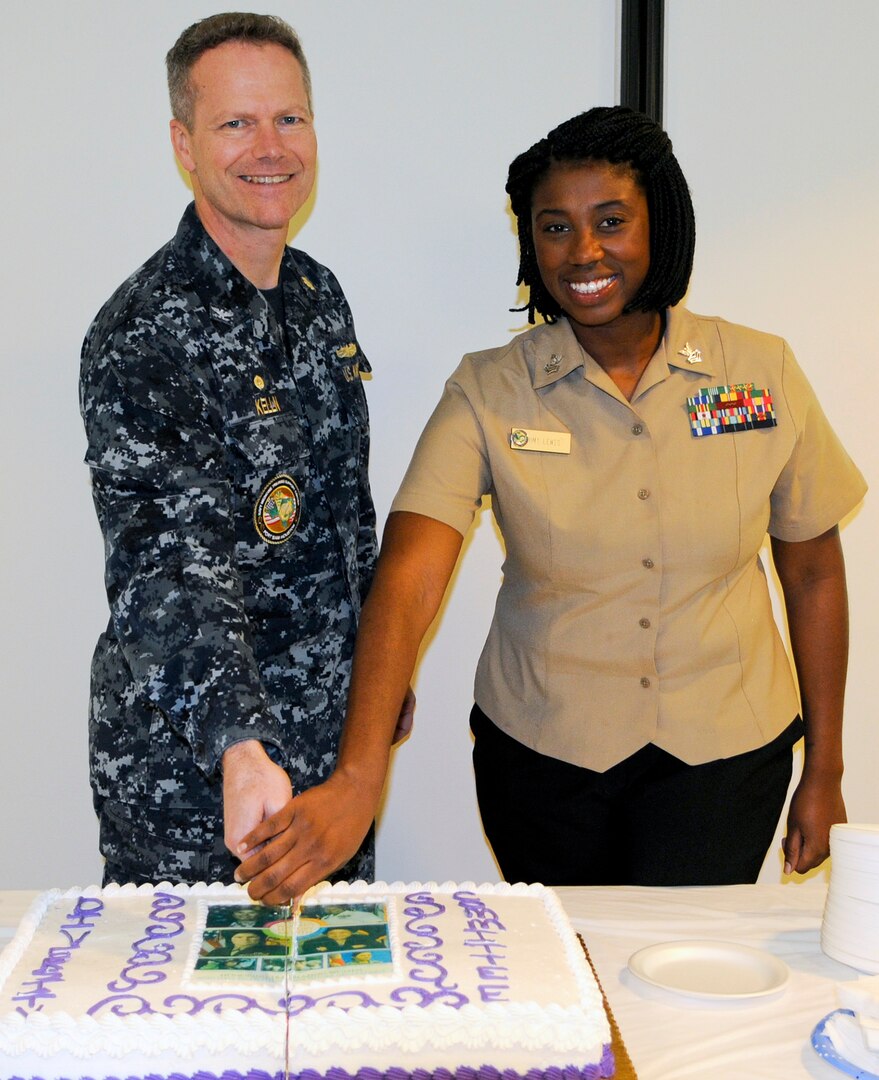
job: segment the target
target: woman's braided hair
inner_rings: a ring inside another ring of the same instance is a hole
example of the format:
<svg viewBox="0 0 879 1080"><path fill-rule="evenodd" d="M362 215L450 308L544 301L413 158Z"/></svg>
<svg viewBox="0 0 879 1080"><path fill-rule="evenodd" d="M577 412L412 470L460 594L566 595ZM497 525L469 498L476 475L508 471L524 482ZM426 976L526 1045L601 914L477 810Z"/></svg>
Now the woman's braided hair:
<svg viewBox="0 0 879 1080"><path fill-rule="evenodd" d="M636 297L628 305L625 312L659 310L676 303L685 295L692 269L695 240L695 219L690 193L666 132L650 117L623 106L601 107L584 112L561 124L511 163L506 186L518 224L520 259L518 283L529 287L528 318L533 324L536 311L548 322L555 322L563 313L543 284L537 264L532 233L531 211L534 188L555 163L605 162L629 166L646 195L649 216L650 258L648 273Z"/></svg>

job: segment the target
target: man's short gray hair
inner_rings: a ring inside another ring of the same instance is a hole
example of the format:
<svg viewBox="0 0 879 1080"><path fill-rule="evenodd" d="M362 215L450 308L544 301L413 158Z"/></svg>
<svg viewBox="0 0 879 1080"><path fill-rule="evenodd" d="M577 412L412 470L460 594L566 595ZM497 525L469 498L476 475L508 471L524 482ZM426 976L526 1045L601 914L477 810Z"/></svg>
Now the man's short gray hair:
<svg viewBox="0 0 879 1080"><path fill-rule="evenodd" d="M207 17L189 26L180 36L166 56L168 84L172 115L186 127L191 129L196 95L190 78L192 67L203 53L231 41L239 41L258 45L276 44L288 49L301 66L310 111L312 107L311 79L306 59L298 35L284 20L276 16L236 12L228 12Z"/></svg>

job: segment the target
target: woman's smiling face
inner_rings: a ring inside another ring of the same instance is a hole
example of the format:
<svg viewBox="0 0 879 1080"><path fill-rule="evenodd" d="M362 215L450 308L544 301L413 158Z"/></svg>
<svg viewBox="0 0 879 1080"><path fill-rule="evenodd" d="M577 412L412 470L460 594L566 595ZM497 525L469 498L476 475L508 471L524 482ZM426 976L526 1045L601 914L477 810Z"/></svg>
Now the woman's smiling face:
<svg viewBox="0 0 879 1080"><path fill-rule="evenodd" d="M532 234L538 267L545 287L568 318L579 340L585 347L590 328L606 327L618 320L639 291L650 266L649 218L646 195L630 167L601 161L554 164L534 189L531 213Z"/></svg>

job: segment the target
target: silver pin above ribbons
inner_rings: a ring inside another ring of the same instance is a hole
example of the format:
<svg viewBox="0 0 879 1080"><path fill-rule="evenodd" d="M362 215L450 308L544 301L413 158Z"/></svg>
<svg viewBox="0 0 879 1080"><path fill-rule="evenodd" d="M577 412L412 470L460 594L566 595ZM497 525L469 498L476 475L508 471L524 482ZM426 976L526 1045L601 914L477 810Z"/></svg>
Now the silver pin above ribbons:
<svg viewBox="0 0 879 1080"><path fill-rule="evenodd" d="M689 342L686 342L683 348L679 350L677 355L683 356L687 361L691 365L702 363L703 360L700 349L690 347Z"/></svg>

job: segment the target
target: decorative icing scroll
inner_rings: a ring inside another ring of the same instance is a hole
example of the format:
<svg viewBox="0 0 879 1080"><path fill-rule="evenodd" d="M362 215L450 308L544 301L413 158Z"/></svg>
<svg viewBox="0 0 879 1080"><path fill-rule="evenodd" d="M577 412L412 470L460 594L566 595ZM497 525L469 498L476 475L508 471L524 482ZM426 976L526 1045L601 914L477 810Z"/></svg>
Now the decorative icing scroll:
<svg viewBox="0 0 879 1080"><path fill-rule="evenodd" d="M407 917L404 930L415 940L407 938L403 943L407 959L412 966L407 974L413 982L428 985L406 986L396 989L390 996L392 1001L401 1005L410 1004L422 1007L438 1002L457 1008L469 1003L468 997L459 991L457 982L448 983L449 974L443 963L442 947L444 943L439 935L438 928L431 920L437 918L445 912L445 906L428 891L410 893L404 897L403 915Z"/></svg>
<svg viewBox="0 0 879 1080"><path fill-rule="evenodd" d="M184 897L156 891L149 913L150 920L142 937L132 943L132 953L117 979L106 985L111 992L122 994L135 989L139 986L163 982L168 976L160 968L170 963L173 958L175 944L172 940L184 931L186 901Z"/></svg>
<svg viewBox="0 0 879 1080"><path fill-rule="evenodd" d="M118 1016L141 1015L163 1015L167 1016L194 1015L203 1012L219 1013L230 1008L243 1013L254 1011L271 1016L283 1013L283 1000L278 1003L280 1007L276 1009L266 1007L251 997L240 993L223 993L204 998L183 994L173 994L162 1001L160 1007L153 1006L146 998L133 994L118 994L98 1002L88 1010L88 1016L97 1016L109 1013Z"/></svg>

